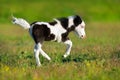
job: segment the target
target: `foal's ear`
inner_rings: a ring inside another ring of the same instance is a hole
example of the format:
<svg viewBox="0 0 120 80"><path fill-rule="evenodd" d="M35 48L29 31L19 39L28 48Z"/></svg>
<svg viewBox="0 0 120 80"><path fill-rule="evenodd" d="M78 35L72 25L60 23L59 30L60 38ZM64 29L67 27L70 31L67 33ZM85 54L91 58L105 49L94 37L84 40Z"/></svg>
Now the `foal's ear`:
<svg viewBox="0 0 120 80"><path fill-rule="evenodd" d="M17 18L13 16L13 15L12 13L10 18L13 24L14 24L14 23Z"/></svg>
<svg viewBox="0 0 120 80"><path fill-rule="evenodd" d="M75 26L77 26L82 23L82 20L80 16L76 15L75 16L73 20Z"/></svg>
<svg viewBox="0 0 120 80"><path fill-rule="evenodd" d="M12 13L10 17L12 19L14 19L15 18Z"/></svg>

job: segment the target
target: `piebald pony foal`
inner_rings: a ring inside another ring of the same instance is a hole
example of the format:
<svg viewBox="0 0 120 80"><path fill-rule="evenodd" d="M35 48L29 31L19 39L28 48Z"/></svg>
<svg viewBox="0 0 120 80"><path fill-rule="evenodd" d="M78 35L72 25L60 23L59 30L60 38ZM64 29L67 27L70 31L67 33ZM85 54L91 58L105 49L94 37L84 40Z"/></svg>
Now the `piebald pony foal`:
<svg viewBox="0 0 120 80"><path fill-rule="evenodd" d="M67 47L66 51L64 55L64 58L66 58L70 53L72 45L72 41L70 40L68 36L71 31L74 31L78 36L78 37L83 39L83 37L84 39L86 35L85 32L85 25L84 21L79 17L81 16L76 15L74 16L70 16L66 18L66 17L56 19L55 18L53 22L34 22L31 24L30 24L25 20L21 18L19 18L13 17L12 23L13 22L15 24L17 24L24 28L25 29L29 29L29 32L33 39L34 39L35 43L34 52L36 60L37 66L40 66L41 65L39 57L40 52L46 59L48 59L50 62L51 58L42 50L41 46L42 47L43 40L44 41L51 41L51 40L53 41L62 42L67 45Z"/></svg>

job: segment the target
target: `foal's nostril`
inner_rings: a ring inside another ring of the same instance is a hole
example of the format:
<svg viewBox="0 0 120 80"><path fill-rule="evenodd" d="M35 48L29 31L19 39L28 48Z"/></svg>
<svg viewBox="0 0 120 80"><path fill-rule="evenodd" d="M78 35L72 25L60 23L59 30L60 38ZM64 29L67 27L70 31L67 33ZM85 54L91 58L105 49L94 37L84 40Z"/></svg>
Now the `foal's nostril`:
<svg viewBox="0 0 120 80"><path fill-rule="evenodd" d="M81 35L81 37L82 39L86 38L86 35Z"/></svg>
<svg viewBox="0 0 120 80"><path fill-rule="evenodd" d="M84 37L82 34L81 37Z"/></svg>

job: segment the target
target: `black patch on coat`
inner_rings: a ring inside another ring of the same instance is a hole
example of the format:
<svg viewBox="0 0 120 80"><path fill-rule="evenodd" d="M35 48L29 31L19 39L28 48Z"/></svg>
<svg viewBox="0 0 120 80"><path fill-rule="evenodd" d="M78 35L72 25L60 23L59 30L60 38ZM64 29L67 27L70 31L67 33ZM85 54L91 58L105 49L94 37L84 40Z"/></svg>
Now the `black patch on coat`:
<svg viewBox="0 0 120 80"><path fill-rule="evenodd" d="M33 26L32 33L33 37L36 43L40 43L38 42L42 43L44 40L49 41L54 39L56 37L52 34L50 34L50 29L46 26L48 25L43 24L39 25L40 24L36 24Z"/></svg>
<svg viewBox="0 0 120 80"><path fill-rule="evenodd" d="M82 19L77 15L76 15L73 21L75 26L77 26L82 23Z"/></svg>
<svg viewBox="0 0 120 80"><path fill-rule="evenodd" d="M73 24L71 27L66 30L69 32L70 32L75 30L75 26Z"/></svg>
<svg viewBox="0 0 120 80"><path fill-rule="evenodd" d="M53 26L57 24L57 22L55 21L51 22L48 23Z"/></svg>
<svg viewBox="0 0 120 80"><path fill-rule="evenodd" d="M68 18L60 18L58 19L65 30L66 29L68 28Z"/></svg>
<svg viewBox="0 0 120 80"><path fill-rule="evenodd" d="M69 40L68 36L69 32L65 32L67 33L64 33L60 36L62 36L62 41L65 42L67 40Z"/></svg>
<svg viewBox="0 0 120 80"><path fill-rule="evenodd" d="M55 40L53 39L55 39L55 35L53 34L48 35L50 36L45 37L45 41Z"/></svg>

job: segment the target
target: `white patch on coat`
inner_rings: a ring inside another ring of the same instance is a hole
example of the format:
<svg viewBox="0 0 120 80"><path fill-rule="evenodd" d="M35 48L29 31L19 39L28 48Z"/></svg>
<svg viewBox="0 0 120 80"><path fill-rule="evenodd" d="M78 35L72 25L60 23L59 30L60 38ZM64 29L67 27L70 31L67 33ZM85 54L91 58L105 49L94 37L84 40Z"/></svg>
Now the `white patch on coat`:
<svg viewBox="0 0 120 80"><path fill-rule="evenodd" d="M74 16L69 16L68 19L69 20L68 24L68 28L69 28L73 25L75 24L73 22Z"/></svg>
<svg viewBox="0 0 120 80"><path fill-rule="evenodd" d="M55 35L55 39L52 41L56 41L57 39L57 42L61 42L62 40L62 36L61 35L66 32L67 32L67 30L63 28L61 24L59 24L61 23L57 21L57 24L53 26L46 22L37 22L34 24L42 25L43 24L47 26L50 30L51 33L49 34L54 34ZM30 29L30 33L32 33L32 29ZM34 26L34 25L33 24L33 26Z"/></svg>

